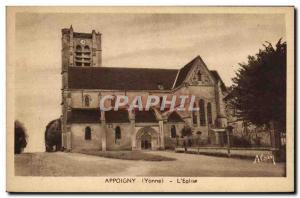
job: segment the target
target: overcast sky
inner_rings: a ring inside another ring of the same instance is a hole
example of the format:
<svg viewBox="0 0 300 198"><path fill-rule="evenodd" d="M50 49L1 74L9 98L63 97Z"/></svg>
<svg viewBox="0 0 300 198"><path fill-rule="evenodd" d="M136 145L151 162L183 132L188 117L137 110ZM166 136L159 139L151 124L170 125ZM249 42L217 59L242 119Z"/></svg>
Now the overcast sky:
<svg viewBox="0 0 300 198"><path fill-rule="evenodd" d="M61 113L60 103L61 99L61 29L68 27L72 24L75 32L90 32L94 29L102 33L103 66L118 67L180 68L199 54L210 70L218 70L221 77L227 86L231 86L231 79L238 67L238 63L246 61L248 55L255 54L266 40L274 44L281 37L285 38L285 24L283 15L265 14L154 14L51 14L17 13L16 18L16 72L15 76L16 102L16 116L27 128L29 139L27 151L44 151L44 131L48 122L59 117Z"/></svg>

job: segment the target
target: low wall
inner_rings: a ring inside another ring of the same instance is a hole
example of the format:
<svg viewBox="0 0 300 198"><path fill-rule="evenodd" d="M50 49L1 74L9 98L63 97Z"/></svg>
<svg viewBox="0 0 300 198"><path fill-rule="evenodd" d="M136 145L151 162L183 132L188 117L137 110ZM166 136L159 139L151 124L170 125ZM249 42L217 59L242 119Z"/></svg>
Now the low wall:
<svg viewBox="0 0 300 198"><path fill-rule="evenodd" d="M274 154L274 153L276 150L272 148L239 148L215 147L198 147L200 148L194 147L187 147L185 152L185 148L180 147L176 147L178 148L175 148L175 152L184 152L197 154L201 154L214 155L221 156L236 157L253 158L257 156L255 155L270 154Z"/></svg>

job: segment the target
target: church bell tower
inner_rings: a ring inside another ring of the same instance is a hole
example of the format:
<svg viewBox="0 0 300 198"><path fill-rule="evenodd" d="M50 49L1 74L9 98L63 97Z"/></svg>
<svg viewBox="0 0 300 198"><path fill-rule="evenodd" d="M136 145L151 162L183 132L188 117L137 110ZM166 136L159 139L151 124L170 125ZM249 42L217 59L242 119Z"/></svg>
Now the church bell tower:
<svg viewBox="0 0 300 198"><path fill-rule="evenodd" d="M62 114L61 120L62 126L62 143L63 147L67 150L71 150L71 132L67 122L68 113L71 109L71 96L68 84L68 78L69 68L73 67L80 68L84 69L90 67L101 67L102 63L101 35L98 31L98 33L94 30L90 33L86 33L74 32L72 25L71 24L70 28L66 28L62 29L62 69L61 73L62 77Z"/></svg>

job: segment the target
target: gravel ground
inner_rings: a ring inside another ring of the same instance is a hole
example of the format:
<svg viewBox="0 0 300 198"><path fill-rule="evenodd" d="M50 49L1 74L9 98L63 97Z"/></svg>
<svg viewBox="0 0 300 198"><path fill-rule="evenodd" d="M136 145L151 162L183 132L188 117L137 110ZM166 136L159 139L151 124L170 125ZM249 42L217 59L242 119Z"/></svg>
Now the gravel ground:
<svg viewBox="0 0 300 198"><path fill-rule="evenodd" d="M253 164L253 160L247 160L219 157L171 152L163 151L150 151L147 153L168 157L175 158L175 161L161 161L157 162L151 161L141 161L113 159L76 153L65 153L61 152L51 153L24 153L19 155L15 155L15 174L18 176L185 176L189 177L194 176L219 177L217 176L226 177L226 176L233 177L252 177L285 176L285 163L278 163L274 165L270 163Z"/></svg>

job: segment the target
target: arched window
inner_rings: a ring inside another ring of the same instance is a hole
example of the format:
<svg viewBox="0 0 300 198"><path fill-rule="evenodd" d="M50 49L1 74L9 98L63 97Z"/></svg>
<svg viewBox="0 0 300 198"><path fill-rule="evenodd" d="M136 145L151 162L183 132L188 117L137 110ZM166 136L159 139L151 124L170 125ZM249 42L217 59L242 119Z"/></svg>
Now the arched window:
<svg viewBox="0 0 300 198"><path fill-rule="evenodd" d="M84 45L84 57L83 58L84 62L84 66L91 66L91 53L90 48L87 44L85 47Z"/></svg>
<svg viewBox="0 0 300 198"><path fill-rule="evenodd" d="M90 51L89 45L88 47L87 44L84 48L84 50L87 51L85 52Z"/></svg>
<svg viewBox="0 0 300 198"><path fill-rule="evenodd" d="M89 95L85 95L84 98L84 105L87 107L91 106L90 105L90 96Z"/></svg>
<svg viewBox="0 0 300 198"><path fill-rule="evenodd" d="M176 138L176 129L175 125L172 125L171 128L171 138Z"/></svg>
<svg viewBox="0 0 300 198"><path fill-rule="evenodd" d="M197 124L197 118L196 111L192 111L192 114L193 124ZM195 102L193 107L194 107L195 110L196 106L196 104Z"/></svg>
<svg viewBox="0 0 300 198"><path fill-rule="evenodd" d="M117 141L121 139L121 130L119 126L118 125L115 129L115 143L117 143Z"/></svg>
<svg viewBox="0 0 300 198"><path fill-rule="evenodd" d="M90 127L86 127L85 130L85 140L91 140L91 128Z"/></svg>
<svg viewBox="0 0 300 198"><path fill-rule="evenodd" d="M208 124L212 124L212 108L211 103L208 103L207 106L207 114Z"/></svg>
<svg viewBox="0 0 300 198"><path fill-rule="evenodd" d="M200 99L199 104L200 118L200 124L201 126L205 126L206 125L206 121L205 108L205 103L203 99Z"/></svg>
<svg viewBox="0 0 300 198"><path fill-rule="evenodd" d="M198 81L201 81L202 79L202 75L200 71L198 71L197 76Z"/></svg>
<svg viewBox="0 0 300 198"><path fill-rule="evenodd" d="M81 52L82 51L82 47L79 45L77 45L76 48L76 52Z"/></svg>

